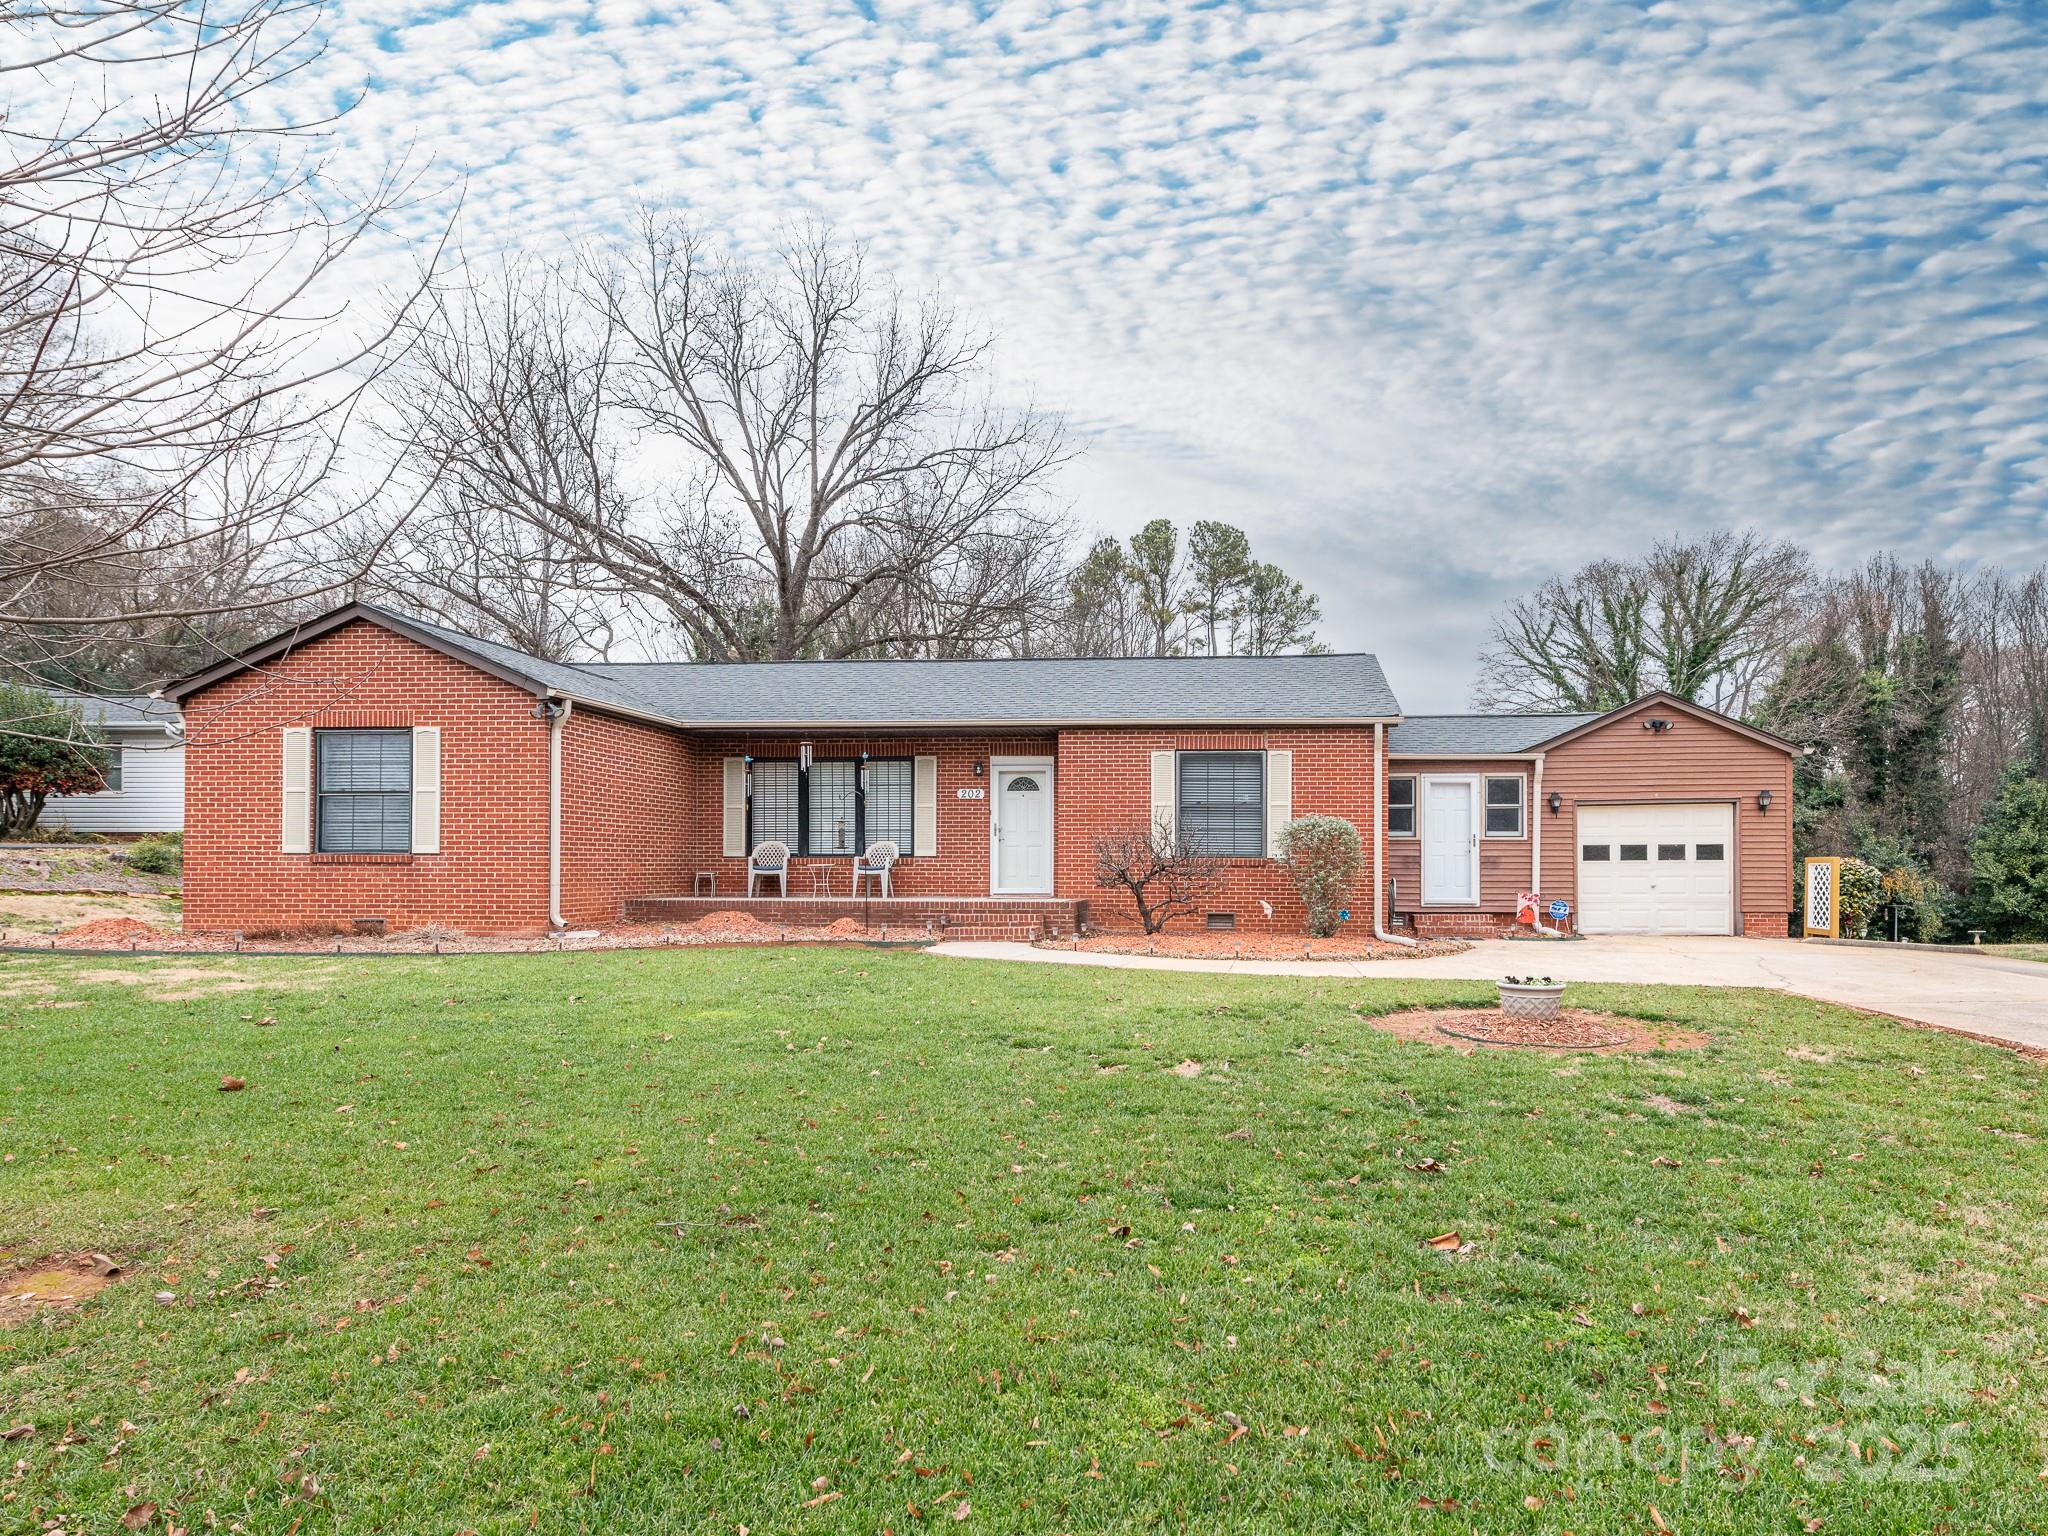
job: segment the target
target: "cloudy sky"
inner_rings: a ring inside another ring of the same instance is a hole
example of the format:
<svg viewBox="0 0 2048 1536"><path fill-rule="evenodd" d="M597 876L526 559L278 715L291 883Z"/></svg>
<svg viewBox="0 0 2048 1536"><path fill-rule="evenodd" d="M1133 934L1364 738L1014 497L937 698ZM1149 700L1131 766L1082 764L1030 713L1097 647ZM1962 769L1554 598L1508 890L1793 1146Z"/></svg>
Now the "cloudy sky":
<svg viewBox="0 0 2048 1536"><path fill-rule="evenodd" d="M1409 709L1462 707L1489 609L1546 573L1680 532L1753 523L1799 536L1833 562L1881 548L2019 565L2048 558L2048 13L2040 4L1492 3L903 4L888 0L750 0L714 5L524 0L435 6L349 0L330 9L331 47L303 89L365 98L342 129L372 157L414 146L468 180L462 233L470 253L557 246L618 221L642 197L686 204L702 228L748 244L809 213L870 241L878 264L915 288L934 283L1001 334L1004 383L1067 413L1087 447L1063 485L1080 521L1123 533L1154 516L1228 518L1320 592L1338 646L1378 650Z"/></svg>

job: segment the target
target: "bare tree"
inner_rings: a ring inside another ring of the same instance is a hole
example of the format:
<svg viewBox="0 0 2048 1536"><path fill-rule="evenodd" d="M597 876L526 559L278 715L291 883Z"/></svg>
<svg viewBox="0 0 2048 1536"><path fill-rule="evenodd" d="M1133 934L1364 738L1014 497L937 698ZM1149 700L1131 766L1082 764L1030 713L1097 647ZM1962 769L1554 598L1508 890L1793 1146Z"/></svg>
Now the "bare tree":
<svg viewBox="0 0 2048 1536"><path fill-rule="evenodd" d="M1568 575L1547 579L1531 595L1513 600L1495 620L1490 645L1482 654L1476 700L1481 708L1602 712L1659 687L1736 715L1746 713L1799 629L1815 581L1809 556L1789 542L1770 543L1754 532L1718 532L1696 542L1666 541L1639 561L1596 561Z"/></svg>
<svg viewBox="0 0 2048 1536"><path fill-rule="evenodd" d="M1221 861L1187 840L1178 840L1169 828L1151 823L1098 835L1094 844L1096 860L1095 884L1100 888L1122 890L1132 899L1146 934L1159 933L1175 917L1194 910L1213 887L1221 869Z"/></svg>
<svg viewBox="0 0 2048 1536"><path fill-rule="evenodd" d="M1065 455L1057 422L1033 410L1004 412L982 394L991 345L935 300L912 306L869 276L864 251L814 229L793 236L770 271L713 254L674 218L650 211L630 245L591 250L572 272L512 272L492 291L445 304L415 327L416 355L400 386L400 407L435 459L482 500L557 540L595 588L641 598L670 619L699 658L973 653L1017 644L1059 574L1043 552L1062 541L1060 518L1045 506L1046 482Z"/></svg>
<svg viewBox="0 0 2048 1536"><path fill-rule="evenodd" d="M352 194L326 149L327 119L274 115L269 105L318 53L319 0L230 0L225 10L196 0L0 0L8 42L0 64L0 512L0 665L31 676L101 640L145 649L173 634L187 641L224 616L291 601L305 584L279 580L230 587L219 575L274 555L355 510L356 498L337 489L342 436L388 348L389 325L349 332L339 303L321 301L367 230L411 195L401 169ZM211 568L213 581L158 583L161 573ZM212 565L223 544L238 552L226 568Z"/></svg>

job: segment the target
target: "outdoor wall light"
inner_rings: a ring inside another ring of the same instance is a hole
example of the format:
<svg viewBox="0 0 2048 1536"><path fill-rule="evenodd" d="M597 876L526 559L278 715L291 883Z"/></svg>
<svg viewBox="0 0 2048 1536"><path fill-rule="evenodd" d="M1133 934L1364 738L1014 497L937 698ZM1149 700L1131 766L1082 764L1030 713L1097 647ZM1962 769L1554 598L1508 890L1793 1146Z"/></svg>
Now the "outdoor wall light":
<svg viewBox="0 0 2048 1536"><path fill-rule="evenodd" d="M1772 790L1764 789L1757 795L1757 803L1760 813L1767 813L1772 803L1773 797Z"/></svg>
<svg viewBox="0 0 2048 1536"><path fill-rule="evenodd" d="M1562 797L1560 793L1553 791L1547 796L1547 801L1550 812L1554 815L1561 811Z"/></svg>
<svg viewBox="0 0 2048 1536"><path fill-rule="evenodd" d="M973 765L973 775L978 778L983 776L984 772L984 762L978 758Z"/></svg>
<svg viewBox="0 0 2048 1536"><path fill-rule="evenodd" d="M1653 733L1660 734L1671 729L1674 723L1670 720L1660 717L1651 717L1643 721L1643 728Z"/></svg>

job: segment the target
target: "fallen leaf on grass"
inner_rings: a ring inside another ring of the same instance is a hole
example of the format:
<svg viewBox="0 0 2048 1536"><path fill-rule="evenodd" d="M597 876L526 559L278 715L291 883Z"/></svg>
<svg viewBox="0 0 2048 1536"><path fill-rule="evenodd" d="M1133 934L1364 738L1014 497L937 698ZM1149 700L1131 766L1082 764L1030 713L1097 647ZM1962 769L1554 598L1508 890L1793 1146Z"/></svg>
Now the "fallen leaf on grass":
<svg viewBox="0 0 2048 1536"><path fill-rule="evenodd" d="M966 1520L971 1512L970 1502L963 1497L951 1514L951 1519L957 1522Z"/></svg>
<svg viewBox="0 0 2048 1536"><path fill-rule="evenodd" d="M1653 1166L1669 1168L1677 1168L1683 1165L1681 1161L1664 1155L1660 1155L1653 1159Z"/></svg>
<svg viewBox="0 0 2048 1536"><path fill-rule="evenodd" d="M1459 1231L1453 1230L1423 1239L1423 1245L1434 1251L1443 1252L1455 1252L1464 1244Z"/></svg>
<svg viewBox="0 0 2048 1536"><path fill-rule="evenodd" d="M239 1077L223 1075L220 1081L219 1088L221 1092L233 1092L243 1090L246 1086L245 1080Z"/></svg>
<svg viewBox="0 0 2048 1536"><path fill-rule="evenodd" d="M125 1528L132 1531L144 1529L154 1519L158 1506L153 1502L142 1502L129 1507L122 1516L122 1523Z"/></svg>
<svg viewBox="0 0 2048 1536"><path fill-rule="evenodd" d="M1249 1129L1242 1127L1224 1135L1219 1139L1225 1142L1248 1142L1252 1140L1252 1134Z"/></svg>
<svg viewBox="0 0 2048 1536"><path fill-rule="evenodd" d="M1409 1171L1426 1174L1440 1174L1446 1171L1445 1167L1434 1157L1427 1157L1419 1162L1406 1165Z"/></svg>
<svg viewBox="0 0 2048 1536"><path fill-rule="evenodd" d="M816 1508L843 1497L843 1493L838 1490L831 1490L803 1502L802 1507L806 1509Z"/></svg>
<svg viewBox="0 0 2048 1536"><path fill-rule="evenodd" d="M11 1426L0 1432L0 1441L12 1441L34 1436L35 1430L34 1425L25 1423Z"/></svg>

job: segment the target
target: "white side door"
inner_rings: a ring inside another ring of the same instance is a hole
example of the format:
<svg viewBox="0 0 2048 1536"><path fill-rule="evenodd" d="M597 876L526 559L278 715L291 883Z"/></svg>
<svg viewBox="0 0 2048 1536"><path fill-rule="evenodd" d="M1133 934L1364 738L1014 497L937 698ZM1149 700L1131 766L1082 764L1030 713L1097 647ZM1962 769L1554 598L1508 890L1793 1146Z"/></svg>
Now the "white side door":
<svg viewBox="0 0 2048 1536"><path fill-rule="evenodd" d="M1733 929L1734 861L1734 809L1726 803L1583 806L1578 810L1578 877L1579 927L1581 932L1671 935L1732 933Z"/></svg>
<svg viewBox="0 0 2048 1536"><path fill-rule="evenodd" d="M993 773L996 781L992 828L993 851L991 891L996 894L1050 894L1052 886L1052 840L1053 834L1052 773L1049 765L1036 764L1019 767L997 767Z"/></svg>
<svg viewBox="0 0 2048 1536"><path fill-rule="evenodd" d="M1429 778L1424 780L1421 835L1423 860L1422 899L1424 905L1477 905L1478 896L1477 782L1467 778Z"/></svg>

